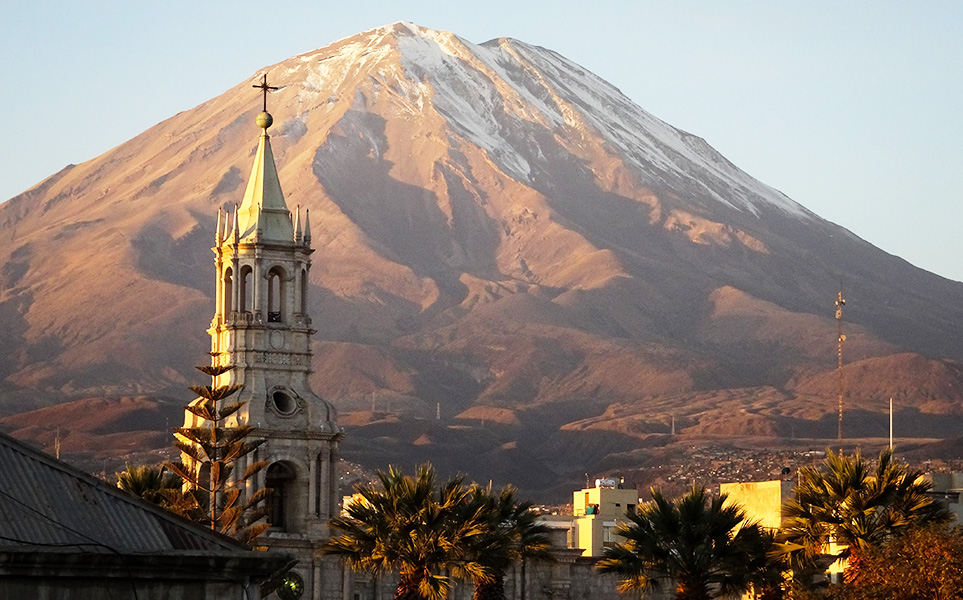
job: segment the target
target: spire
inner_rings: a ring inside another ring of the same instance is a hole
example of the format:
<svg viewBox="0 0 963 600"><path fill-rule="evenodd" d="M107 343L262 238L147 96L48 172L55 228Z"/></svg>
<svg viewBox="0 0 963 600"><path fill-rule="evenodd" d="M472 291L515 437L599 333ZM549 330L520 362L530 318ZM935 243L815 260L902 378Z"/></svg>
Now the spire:
<svg viewBox="0 0 963 600"><path fill-rule="evenodd" d="M239 230L239 208L237 204L235 204L234 216L233 225L233 230L231 238L233 243L237 243L240 237Z"/></svg>
<svg viewBox="0 0 963 600"><path fill-rule="evenodd" d="M221 207L218 207L216 228L215 245L217 247L221 246L223 242L223 234L222 211Z"/></svg>
<svg viewBox="0 0 963 600"><path fill-rule="evenodd" d="M294 236L290 212L287 208L281 188L269 137L266 131L273 125L273 117L265 110L257 116L256 122L262 131L248 183L239 211L239 226L241 239L250 239L257 234L259 238L269 241L290 242ZM260 85L253 86L263 90L265 96L264 105L266 110L266 98L268 91L278 89L267 85L265 76Z"/></svg>
<svg viewBox="0 0 963 600"><path fill-rule="evenodd" d="M296 244L301 243L302 239L302 231L300 223L300 208L299 204L296 208L294 222L294 240Z"/></svg>
<svg viewBox="0 0 963 600"><path fill-rule="evenodd" d="M305 246L310 246L311 238L310 224L309 213L309 209L305 209L305 221L304 226L303 241Z"/></svg>

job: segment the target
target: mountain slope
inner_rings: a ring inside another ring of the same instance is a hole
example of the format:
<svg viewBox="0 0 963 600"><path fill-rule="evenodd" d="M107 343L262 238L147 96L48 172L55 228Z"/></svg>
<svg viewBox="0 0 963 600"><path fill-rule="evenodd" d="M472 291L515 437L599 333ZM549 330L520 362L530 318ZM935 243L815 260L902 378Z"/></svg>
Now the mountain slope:
<svg viewBox="0 0 963 600"><path fill-rule="evenodd" d="M310 209L315 250L311 275L312 312L318 332L313 385L345 412L393 413L463 427L472 415L501 415L498 444L527 437L533 453L554 447L560 427L609 414L608 407L715 397L715 390L778 389L788 403L797 384L820 399L836 359L833 302L840 280L846 288L847 361L905 352L956 358L963 352L963 285L927 273L862 241L739 170L701 139L655 119L607 83L554 52L506 38L475 45L453 35L400 22L359 34L265 69L279 90L269 97L272 143L288 205ZM214 283L209 252L217 209L240 201L257 137L258 98L247 80L218 97L179 114L89 162L68 167L0 207L0 366L2 413L73 399L122 395L183 396L194 363L204 362ZM937 390L960 390L957 369L936 369ZM752 430L782 436L787 426L765 422ZM835 410L831 398L810 414L814 421ZM694 428L705 433L734 430L719 423ZM419 458L432 450L427 432L419 443ZM913 369L914 360L895 360L895 369Z"/></svg>

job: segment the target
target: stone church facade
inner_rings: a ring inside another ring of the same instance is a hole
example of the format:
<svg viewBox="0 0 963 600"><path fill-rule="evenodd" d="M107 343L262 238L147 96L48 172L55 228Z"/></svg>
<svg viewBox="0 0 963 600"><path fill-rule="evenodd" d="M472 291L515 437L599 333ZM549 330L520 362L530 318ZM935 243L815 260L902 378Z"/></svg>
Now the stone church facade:
<svg viewBox="0 0 963 600"><path fill-rule="evenodd" d="M224 426L253 425L252 438L267 440L254 452L241 458L236 470L243 472L251 462L265 461L269 464L249 484L249 492L267 487L274 491L268 500L270 528L261 539L271 549L288 553L299 561L292 571L294 583L282 597L318 600L344 598L349 576L336 559L320 557L319 548L328 535L327 522L339 513L339 444L343 436L333 407L310 389L312 319L308 312L308 275L311 265L311 236L308 212L289 211L282 193L268 133L274 118L265 111L258 115L257 124L262 131L242 203L229 212L219 210L214 248L216 275L215 312L209 330L213 365L231 365L235 368L218 377L214 385L243 385L232 401L244 402L243 408L228 419ZM196 426L197 417L187 412L185 426Z"/></svg>

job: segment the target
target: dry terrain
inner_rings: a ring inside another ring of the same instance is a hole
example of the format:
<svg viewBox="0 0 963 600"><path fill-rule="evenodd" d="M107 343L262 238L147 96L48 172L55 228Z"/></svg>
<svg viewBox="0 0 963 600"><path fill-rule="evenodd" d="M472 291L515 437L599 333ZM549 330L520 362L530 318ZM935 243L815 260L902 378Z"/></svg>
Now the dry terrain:
<svg viewBox="0 0 963 600"><path fill-rule="evenodd" d="M399 23L353 36L264 69L279 90L269 98L272 142L288 206L310 214L314 248L309 305L317 331L312 385L338 407L347 435L343 454L368 468L430 460L444 468L553 493L602 472L642 468L678 444L761 438L768 447L796 448L795 441L835 438L837 381L834 300L841 281L845 287L844 428L847 438L886 436L889 397L896 403L897 436L916 439L955 438L963 428L963 285L926 272L863 241L740 171L703 140L656 119L604 81L549 50L504 38L477 45L446 33ZM92 465L159 457L198 376L191 366L206 360L213 287L212 254L216 213L240 201L257 138L258 93L246 81L91 160L67 167L0 207L0 427L52 450L59 431L62 452Z"/></svg>

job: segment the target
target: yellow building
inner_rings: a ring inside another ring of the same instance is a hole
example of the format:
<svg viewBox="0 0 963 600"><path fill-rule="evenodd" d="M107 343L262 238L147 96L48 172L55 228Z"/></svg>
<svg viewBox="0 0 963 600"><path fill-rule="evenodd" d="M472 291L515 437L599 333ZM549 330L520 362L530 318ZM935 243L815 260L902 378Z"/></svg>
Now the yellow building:
<svg viewBox="0 0 963 600"><path fill-rule="evenodd" d="M728 495L728 504L739 505L746 513L748 520L758 522L761 526L771 530L779 528L782 522L782 506L785 501L791 498L794 486L792 481L771 480L773 481L729 483L720 484L720 492Z"/></svg>
<svg viewBox="0 0 963 600"><path fill-rule="evenodd" d="M779 528L782 522L782 505L793 496L794 483L790 481L772 480L771 481L753 482L727 483L720 484L720 492L728 495L727 505L733 504L738 505L745 511L747 520L758 522L761 526L773 531ZM827 572L832 580L836 581L845 568L846 560L840 559L830 565ZM844 548L834 543L830 543L827 552L832 555L839 552Z"/></svg>
<svg viewBox="0 0 963 600"><path fill-rule="evenodd" d="M617 543L618 537L615 532L619 523L626 522L625 514L627 510L634 510L639 501L636 489L623 489L612 479L599 479L594 488L586 488L573 493L573 509L574 519L572 541L572 546L583 550L583 556L601 556L603 548Z"/></svg>

